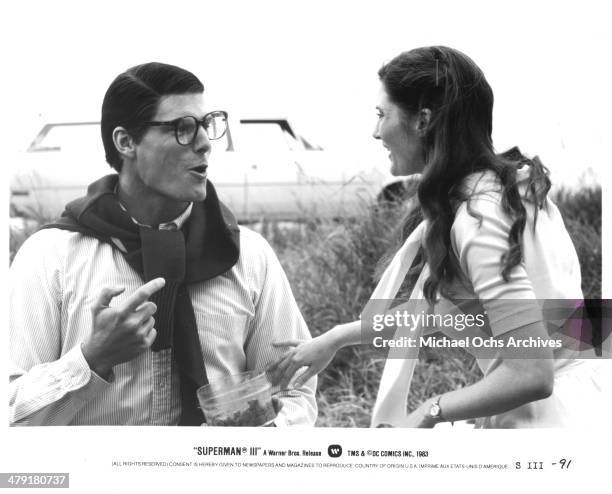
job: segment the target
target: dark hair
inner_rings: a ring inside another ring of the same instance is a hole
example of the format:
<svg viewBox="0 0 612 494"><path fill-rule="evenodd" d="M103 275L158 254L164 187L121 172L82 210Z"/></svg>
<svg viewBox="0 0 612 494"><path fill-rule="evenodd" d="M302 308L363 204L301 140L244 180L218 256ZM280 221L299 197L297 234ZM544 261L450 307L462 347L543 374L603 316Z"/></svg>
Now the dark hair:
<svg viewBox="0 0 612 494"><path fill-rule="evenodd" d="M204 92L204 86L196 76L187 70L171 65L155 62L151 62L130 68L116 77L107 90L102 104L101 131L107 162L119 172L122 167L122 158L115 147L112 135L114 130L118 125L127 129L134 140L138 143L146 131L146 127L139 127L142 123L153 119L158 107L160 99L164 96L178 94L200 93Z"/></svg>
<svg viewBox="0 0 612 494"><path fill-rule="evenodd" d="M430 269L430 274L424 285L424 294L430 305L435 302L437 291L447 297L450 282L460 276L461 268L452 250L450 233L457 203L468 199L460 186L469 174L490 169L496 174L502 186L502 208L514 220L509 235L509 248L500 261L501 274L507 282L512 269L520 263L522 258L521 242L527 215L518 190L516 170L526 164L531 167L527 190L528 199L534 203L536 211L544 206L550 183L548 172L537 157L531 160L526 158L515 148L497 156L492 144L492 126L493 92L480 68L467 56L457 50L442 46L419 48L402 53L381 68L378 74L390 100L409 115L426 108L431 110L431 119L425 135L424 158L426 163L417 192L420 206L415 214L428 219L429 225L424 240L424 255ZM403 239L415 223L413 216L404 221Z"/></svg>

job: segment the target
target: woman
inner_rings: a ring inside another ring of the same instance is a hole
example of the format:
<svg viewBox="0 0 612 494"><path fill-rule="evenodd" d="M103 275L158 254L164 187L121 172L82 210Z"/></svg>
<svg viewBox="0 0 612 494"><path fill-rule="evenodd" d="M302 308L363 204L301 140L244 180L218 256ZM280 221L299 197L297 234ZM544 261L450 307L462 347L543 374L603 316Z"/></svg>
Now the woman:
<svg viewBox="0 0 612 494"><path fill-rule="evenodd" d="M418 190L419 212L423 221L412 231L382 277L371 299L393 299L420 249L426 260L411 296L413 312L462 313L460 300L473 300L488 317L487 328L475 328L471 335L495 337L497 341L547 341L549 336L538 300L564 299L582 300L580 272L577 256L556 206L546 197L551 184L539 159L528 160L519 154L496 155L491 144L493 93L483 74L470 58L455 49L440 46L419 48L401 54L379 69L381 85L375 136L388 151L393 175L422 174ZM539 347L529 349L529 358L510 358L510 354L468 348L476 357L485 377L475 384L427 400L411 413L406 414L406 398L419 349L390 349L373 414L372 426L432 427L440 422L479 418L478 427L530 427L574 425L593 413L594 400L602 398L593 361L575 359L579 351L570 349L572 338L565 335L563 348ZM292 348L269 369L285 388L299 368L308 367L295 381L296 387L327 366L340 347L363 342L361 320L337 326L309 342L277 342ZM452 337L457 337L455 328L421 327L412 336L440 330Z"/></svg>

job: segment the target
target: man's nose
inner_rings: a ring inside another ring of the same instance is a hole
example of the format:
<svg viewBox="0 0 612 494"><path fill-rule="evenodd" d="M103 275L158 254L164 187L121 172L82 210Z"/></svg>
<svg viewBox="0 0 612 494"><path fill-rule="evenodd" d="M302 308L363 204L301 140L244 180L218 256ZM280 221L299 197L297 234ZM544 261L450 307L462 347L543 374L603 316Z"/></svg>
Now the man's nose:
<svg viewBox="0 0 612 494"><path fill-rule="evenodd" d="M211 143L207 133L202 124L200 124L194 142L194 148L195 152L204 154L211 150Z"/></svg>

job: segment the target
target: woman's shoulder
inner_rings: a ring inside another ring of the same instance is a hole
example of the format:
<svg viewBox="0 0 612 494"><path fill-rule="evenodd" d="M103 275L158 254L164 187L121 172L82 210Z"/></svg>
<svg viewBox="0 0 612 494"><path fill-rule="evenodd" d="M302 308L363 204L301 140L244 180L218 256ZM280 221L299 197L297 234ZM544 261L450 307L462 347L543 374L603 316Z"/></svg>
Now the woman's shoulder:
<svg viewBox="0 0 612 494"><path fill-rule="evenodd" d="M451 237L455 246L463 244L478 237L482 240L484 236L493 235L506 241L513 222L509 214L505 212L502 203L502 183L496 173L490 170L485 170L467 176L462 183L461 198L455 205L455 215L451 229Z"/></svg>
<svg viewBox="0 0 612 494"><path fill-rule="evenodd" d="M461 197L460 204L471 200L489 200L497 201L501 199L502 185L500 178L493 170L483 170L469 174L465 177L459 187L459 197Z"/></svg>
<svg viewBox="0 0 612 494"><path fill-rule="evenodd" d="M502 186L501 181L497 174L491 170L486 170L473 173L465 177L460 186L458 197L454 204L455 217L453 223L455 227L459 224L463 224L467 221L471 223L474 217L478 220L477 223L481 222L482 216L497 215L501 211L502 197Z"/></svg>
<svg viewBox="0 0 612 494"><path fill-rule="evenodd" d="M463 179L459 188L459 195L463 201L470 199L488 199L501 200L501 196L503 191L503 186L501 178L494 170L487 169L481 171L475 172L468 175ZM518 187L521 198L524 200L525 193L530 180L530 166L524 166L516 170L515 182Z"/></svg>

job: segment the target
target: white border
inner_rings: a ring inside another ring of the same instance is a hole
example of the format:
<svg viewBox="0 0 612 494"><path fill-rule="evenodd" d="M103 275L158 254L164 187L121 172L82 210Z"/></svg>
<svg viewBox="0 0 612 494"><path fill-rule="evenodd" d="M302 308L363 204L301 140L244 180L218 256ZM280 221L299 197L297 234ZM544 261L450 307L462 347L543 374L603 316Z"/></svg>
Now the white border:
<svg viewBox="0 0 612 494"><path fill-rule="evenodd" d="M31 128L30 136L42 121L69 107L70 119L97 108L109 80L128 66L155 58L186 66L201 75L212 95L251 110L295 113L322 144L347 148L359 135L369 141L376 84L375 72L379 64L404 49L427 44L447 44L466 51L483 67L496 93L496 124L499 148L521 143L528 152L538 152L538 142L551 149L544 162L587 163L597 166L607 192L604 138L610 113L604 105L608 82L606 62L610 40L604 29L604 2L557 3L519 2L495 6L489 2L288 2L262 1L104 2L23 1L3 9L2 47L7 57L2 83L4 99L10 103L3 117L2 134L5 138L5 159L14 159L27 142L19 130ZM476 483L494 488L516 482L536 488L540 482L550 487L551 475L566 488L596 484L606 476L605 452L609 450L610 426L595 431L458 431L448 432L328 429L306 430L178 430L174 428L63 428L1 429L2 471L70 471L73 492L124 491L132 487L167 490L177 487L224 488L233 493L239 483L246 492L278 490L310 491L319 483L363 492L393 484L411 489L477 491ZM133 470L118 472L109 465L114 457L191 459L193 445L235 442L273 447L325 449L330 442L384 450L403 443L429 449L436 458L477 462L510 461L517 457L543 461L565 456L576 460L571 471L493 473L468 471L415 473L403 471L257 470ZM604 273L610 272L608 229L604 230ZM569 137L563 154L551 144L561 133ZM311 108L321 108L314 117L295 103L306 100ZM84 80L77 92L61 75ZM610 216L609 202L604 191L604 229ZM338 128L342 121L357 121L355 129ZM610 281L604 278L604 295L611 297ZM6 408L0 407L0 423L7 424ZM175 41L183 39L184 53L179 55ZM7 362L6 345L0 345L2 362ZM1 309L6 324L6 295ZM524 124L508 129L510 121ZM499 90L503 80L513 82ZM541 122L542 114L554 119Z"/></svg>

